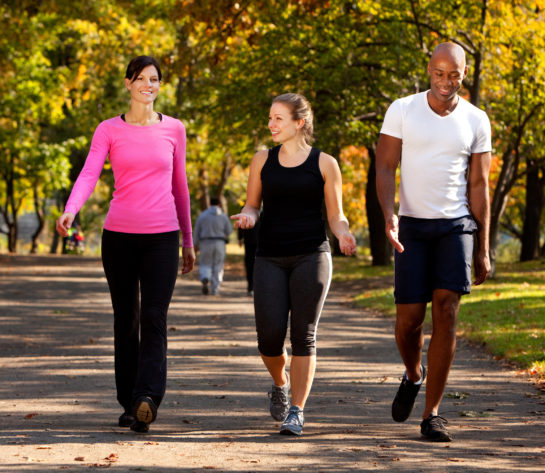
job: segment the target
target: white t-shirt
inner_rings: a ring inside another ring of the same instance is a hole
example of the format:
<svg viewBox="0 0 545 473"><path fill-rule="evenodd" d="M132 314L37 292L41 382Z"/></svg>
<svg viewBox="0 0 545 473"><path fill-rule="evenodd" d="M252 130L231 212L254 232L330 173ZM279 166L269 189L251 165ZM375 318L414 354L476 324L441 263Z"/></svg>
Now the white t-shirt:
<svg viewBox="0 0 545 473"><path fill-rule="evenodd" d="M400 215L421 218L457 218L469 214L467 195L467 180L468 158L474 153L481 153L491 151L491 129L489 120L485 112L479 109L461 97L454 111L445 116L440 116L432 110L428 103L427 91L396 100L390 106L385 116L381 133L398 138L402 140L400 196Z"/></svg>

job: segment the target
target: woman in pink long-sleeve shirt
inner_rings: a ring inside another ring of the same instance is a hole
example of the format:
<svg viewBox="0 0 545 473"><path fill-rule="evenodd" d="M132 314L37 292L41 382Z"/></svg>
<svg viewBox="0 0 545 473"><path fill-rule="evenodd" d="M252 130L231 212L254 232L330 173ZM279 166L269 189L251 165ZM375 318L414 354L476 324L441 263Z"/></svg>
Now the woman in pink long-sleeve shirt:
<svg viewBox="0 0 545 473"><path fill-rule="evenodd" d="M111 163L115 182L113 195L105 221L102 239L102 260L111 295L114 317L115 371L118 401L125 411L119 418L119 425L143 433L149 431L149 424L155 420L158 407L165 393L166 381L167 313L178 272L179 256L179 232L182 231L182 274L192 271L195 258L193 247L189 196L185 165L186 137L184 125L178 120L154 111L153 106L159 91L162 76L158 62L151 56L138 56L130 62L126 71L125 86L130 91L130 112L104 121L96 128L86 162L74 186L64 212L57 222L57 231L65 237L77 213L94 190L107 157Z"/></svg>

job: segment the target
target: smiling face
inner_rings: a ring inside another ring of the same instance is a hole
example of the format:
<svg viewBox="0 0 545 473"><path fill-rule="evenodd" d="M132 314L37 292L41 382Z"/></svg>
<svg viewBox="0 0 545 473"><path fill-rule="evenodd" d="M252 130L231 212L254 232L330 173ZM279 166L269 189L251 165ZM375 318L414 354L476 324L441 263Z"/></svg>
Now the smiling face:
<svg viewBox="0 0 545 473"><path fill-rule="evenodd" d="M150 65L142 69L142 70L138 75L130 80L126 78L125 81L125 85L129 91L131 96L131 100L144 104L150 104L154 102L158 94L161 82L160 79L159 74L155 66Z"/></svg>
<svg viewBox="0 0 545 473"><path fill-rule="evenodd" d="M448 104L456 101L457 93L461 87L463 79L467 76L468 69L465 62L465 55L459 46L450 46L450 43L444 43L435 49L428 65L428 73L430 77L430 88L432 100L439 104Z"/></svg>
<svg viewBox="0 0 545 473"><path fill-rule="evenodd" d="M271 132L273 141L283 143L296 137L299 131L302 127L304 123L304 120L293 120L292 116L292 112L288 105L281 102L272 103L270 110L268 126Z"/></svg>

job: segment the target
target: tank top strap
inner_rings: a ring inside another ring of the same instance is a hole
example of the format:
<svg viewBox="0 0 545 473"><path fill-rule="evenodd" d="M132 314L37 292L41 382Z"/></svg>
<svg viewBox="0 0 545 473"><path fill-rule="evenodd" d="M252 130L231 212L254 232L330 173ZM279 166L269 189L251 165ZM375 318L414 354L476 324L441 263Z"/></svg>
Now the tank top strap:
<svg viewBox="0 0 545 473"><path fill-rule="evenodd" d="M320 149L312 147L308 157L307 160L309 166L315 167L319 168L319 158L321 151Z"/></svg>
<svg viewBox="0 0 545 473"><path fill-rule="evenodd" d="M268 158L270 158L271 162L271 164L279 164L279 151L282 145L278 145L268 150Z"/></svg>
<svg viewBox="0 0 545 473"><path fill-rule="evenodd" d="M280 167L279 156L279 152L282 145L278 145L268 150L268 158L266 163L267 167ZM320 149L312 147L310 152L304 165L305 167L308 166L314 168L319 166L319 158L321 151Z"/></svg>

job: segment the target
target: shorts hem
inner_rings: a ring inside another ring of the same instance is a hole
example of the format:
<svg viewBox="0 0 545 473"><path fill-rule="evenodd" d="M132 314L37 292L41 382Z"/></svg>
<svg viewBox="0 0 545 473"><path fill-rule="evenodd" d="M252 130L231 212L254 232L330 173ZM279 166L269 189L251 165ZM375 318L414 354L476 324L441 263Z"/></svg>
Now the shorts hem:
<svg viewBox="0 0 545 473"><path fill-rule="evenodd" d="M258 347L258 353L259 351L260 355L267 357L278 357L283 355L286 351L285 349L281 351L281 352L277 354L276 351L273 355L273 352L266 353L260 349Z"/></svg>
<svg viewBox="0 0 545 473"><path fill-rule="evenodd" d="M427 303L432 301L432 295L427 295L412 297L408 297L398 296L394 294L394 298L395 304L404 304L423 303L423 302ZM465 295L470 294L471 287L465 286L463 288L451 286L439 286L432 289L434 290L439 289L443 289L448 290L459 293L461 295Z"/></svg>
<svg viewBox="0 0 545 473"><path fill-rule="evenodd" d="M462 287L458 286L453 286L444 285L440 286L434 287L434 291L436 289L443 289L448 290L459 293L459 294L464 295L469 294L470 292L471 286L467 286L467 285Z"/></svg>
<svg viewBox="0 0 545 473"><path fill-rule="evenodd" d="M431 302L432 298L428 295L419 297L403 297L399 296L399 297L394 295L394 298L395 304L407 304L422 303L426 303Z"/></svg>

